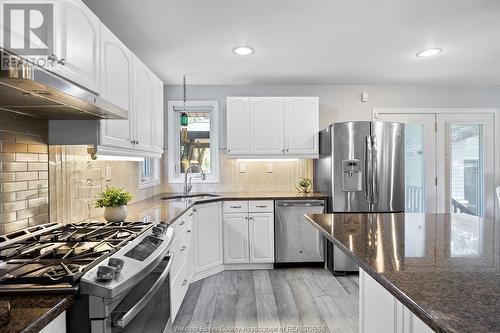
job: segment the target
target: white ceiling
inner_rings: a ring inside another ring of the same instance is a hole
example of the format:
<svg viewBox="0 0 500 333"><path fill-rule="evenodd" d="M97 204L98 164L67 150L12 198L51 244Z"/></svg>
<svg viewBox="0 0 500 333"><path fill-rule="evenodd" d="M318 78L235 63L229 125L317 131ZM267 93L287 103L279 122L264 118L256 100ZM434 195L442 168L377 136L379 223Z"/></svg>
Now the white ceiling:
<svg viewBox="0 0 500 333"><path fill-rule="evenodd" d="M188 84L423 84L500 85L500 0L83 0L119 38L168 84L180 84L184 73L188 73ZM444 53L432 58L416 58L415 53L428 47L444 48ZM250 45L257 53L248 57L236 57L231 51L237 45Z"/></svg>

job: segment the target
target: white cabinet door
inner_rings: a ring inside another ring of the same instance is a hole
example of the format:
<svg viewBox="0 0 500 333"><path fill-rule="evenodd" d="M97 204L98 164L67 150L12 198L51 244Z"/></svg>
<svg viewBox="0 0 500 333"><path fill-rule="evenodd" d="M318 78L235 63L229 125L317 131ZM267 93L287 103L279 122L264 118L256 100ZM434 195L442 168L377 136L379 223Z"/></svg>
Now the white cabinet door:
<svg viewBox="0 0 500 333"><path fill-rule="evenodd" d="M124 44L105 26L101 24L101 96L108 101L129 111L129 118L121 120L102 120L100 126L101 144L103 145L128 149L133 147L132 141L132 100L131 96L132 86L132 54Z"/></svg>
<svg viewBox="0 0 500 333"><path fill-rule="evenodd" d="M134 123L133 139L136 141L135 148L141 150L153 150L153 137L154 139L153 128L153 75L151 72L137 57L133 56L133 98L134 102L133 115L132 119Z"/></svg>
<svg viewBox="0 0 500 333"><path fill-rule="evenodd" d="M81 2L65 1L61 1L59 7L58 22L56 36L56 50L55 54L58 58L59 62L56 68L55 72L64 77L88 89L98 93L100 92L99 78L100 64L100 22L96 15Z"/></svg>
<svg viewBox="0 0 500 333"><path fill-rule="evenodd" d="M195 209L195 228L193 238L194 238L195 264L195 274L199 273L217 266L222 265L223 260L222 247L222 225L221 208L220 203L213 203L202 205Z"/></svg>
<svg viewBox="0 0 500 333"><path fill-rule="evenodd" d="M284 97L250 97L250 112L251 118L250 122L251 136L251 153L258 155L284 155Z"/></svg>
<svg viewBox="0 0 500 333"><path fill-rule="evenodd" d="M226 126L227 130L227 152L229 155L233 154L237 154L241 155L250 154L250 97L228 97L226 105L226 118L227 122Z"/></svg>
<svg viewBox="0 0 500 333"><path fill-rule="evenodd" d="M253 263L270 263L274 262L274 213L253 213L249 215L249 222L248 224L249 228L250 262Z"/></svg>
<svg viewBox="0 0 500 333"><path fill-rule="evenodd" d="M223 245L224 251L224 264L243 263L248 263L249 261L248 227L248 213L232 213L230 214L224 214L223 219L223 237L224 241Z"/></svg>
<svg viewBox="0 0 500 333"><path fill-rule="evenodd" d="M153 145L154 149L162 151L164 146L164 115L163 92L163 82L159 79L155 77L153 87L153 116L154 140Z"/></svg>
<svg viewBox="0 0 500 333"><path fill-rule="evenodd" d="M285 149L287 155L318 155L318 150L319 115L319 97L285 97Z"/></svg>
<svg viewBox="0 0 500 333"><path fill-rule="evenodd" d="M360 269L359 282L359 320L360 328L359 333L430 333L434 331L418 318L407 308L375 280L364 271Z"/></svg>

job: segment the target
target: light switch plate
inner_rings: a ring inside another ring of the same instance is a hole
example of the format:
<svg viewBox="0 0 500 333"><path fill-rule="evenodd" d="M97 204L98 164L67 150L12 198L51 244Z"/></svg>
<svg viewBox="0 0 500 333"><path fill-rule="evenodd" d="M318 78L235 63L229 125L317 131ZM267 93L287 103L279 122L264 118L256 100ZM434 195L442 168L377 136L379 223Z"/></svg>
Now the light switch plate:
<svg viewBox="0 0 500 333"><path fill-rule="evenodd" d="M271 163L267 163L267 171L268 173L272 173L273 171L273 164Z"/></svg>
<svg viewBox="0 0 500 333"><path fill-rule="evenodd" d="M241 173L245 173L246 171L246 165L244 163L240 163L239 166L239 172Z"/></svg>

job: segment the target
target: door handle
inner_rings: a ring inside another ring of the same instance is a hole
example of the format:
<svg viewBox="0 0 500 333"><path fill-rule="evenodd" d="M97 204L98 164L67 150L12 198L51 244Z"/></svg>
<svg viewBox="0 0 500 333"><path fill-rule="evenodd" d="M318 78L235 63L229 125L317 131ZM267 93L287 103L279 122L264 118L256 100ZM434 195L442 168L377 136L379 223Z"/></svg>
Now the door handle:
<svg viewBox="0 0 500 333"><path fill-rule="evenodd" d="M371 176L370 178L371 173L372 163L371 159L372 157L371 151L372 147L371 142L371 137L367 135L365 142L365 173L364 171L365 198L368 203L371 204L371 188L370 184Z"/></svg>

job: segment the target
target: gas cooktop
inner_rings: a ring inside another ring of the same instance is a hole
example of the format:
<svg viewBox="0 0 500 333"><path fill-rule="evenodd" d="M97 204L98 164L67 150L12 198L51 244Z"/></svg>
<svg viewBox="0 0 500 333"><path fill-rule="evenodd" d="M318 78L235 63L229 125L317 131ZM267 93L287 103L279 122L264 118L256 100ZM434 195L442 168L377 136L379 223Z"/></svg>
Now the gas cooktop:
<svg viewBox="0 0 500 333"><path fill-rule="evenodd" d="M95 222L64 225L54 223L26 229L0 238L0 294L10 293L37 292L76 292L78 288L78 281L82 275L110 255L135 238L144 231L152 226L151 222L96 223Z"/></svg>

